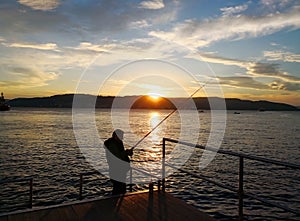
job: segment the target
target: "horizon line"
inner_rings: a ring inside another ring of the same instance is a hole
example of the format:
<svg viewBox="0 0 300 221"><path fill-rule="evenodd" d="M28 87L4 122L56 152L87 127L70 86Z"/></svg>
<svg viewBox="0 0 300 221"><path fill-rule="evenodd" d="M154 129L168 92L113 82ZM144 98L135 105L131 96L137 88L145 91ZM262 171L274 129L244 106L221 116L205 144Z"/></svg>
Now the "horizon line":
<svg viewBox="0 0 300 221"><path fill-rule="evenodd" d="M108 95L97 95L81 93L66 93L64 94L57 94L48 96L44 96L26 97L19 97L10 99L6 99L4 100L8 101L16 99L27 99L44 98L48 98L56 96L64 96L68 95L72 96L77 95L94 96L101 97L121 97L119 98L126 97L136 97L149 96L148 94L138 95L126 95L122 96ZM286 104L295 107L299 108L300 106L287 103L273 101L267 100L258 100L244 99L233 97L222 97L214 96L206 97L202 96L196 97L171 97L161 96L161 98L172 99L185 99L189 98L193 99L196 98L210 98L227 99L231 99L244 101L261 102L267 102L281 104Z"/></svg>

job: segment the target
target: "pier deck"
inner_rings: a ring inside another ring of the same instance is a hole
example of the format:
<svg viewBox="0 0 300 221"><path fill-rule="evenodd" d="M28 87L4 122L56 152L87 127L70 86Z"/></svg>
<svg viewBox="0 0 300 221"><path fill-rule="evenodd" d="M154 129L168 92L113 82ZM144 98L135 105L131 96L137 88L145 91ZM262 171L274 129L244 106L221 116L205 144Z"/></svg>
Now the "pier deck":
<svg viewBox="0 0 300 221"><path fill-rule="evenodd" d="M19 212L7 214L0 216L0 221L17 221L24 220L33 221L37 220L50 221L54 220L57 221L63 220L64 221L70 220L71 221L80 220L84 221L101 220L124 221L141 221L145 220L150 221L158 221L162 220L166 221L181 220L213 221L214 219L206 214L201 212L192 206L174 197L170 194L161 192L154 191L153 193L145 192L134 194L130 194L122 196L103 199L99 199L87 200L39 209L35 209Z"/></svg>

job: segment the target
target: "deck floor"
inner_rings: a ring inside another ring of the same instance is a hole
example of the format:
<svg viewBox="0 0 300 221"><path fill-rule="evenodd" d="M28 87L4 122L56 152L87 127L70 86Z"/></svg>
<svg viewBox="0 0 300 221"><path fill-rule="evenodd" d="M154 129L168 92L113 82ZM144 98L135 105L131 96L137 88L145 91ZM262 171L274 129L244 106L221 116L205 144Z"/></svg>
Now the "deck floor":
<svg viewBox="0 0 300 221"><path fill-rule="evenodd" d="M22 220L27 221L33 221L37 220L48 221L73 221L77 220L88 221L101 220L124 221L169 221L180 220L189 221L187 220L198 221L204 220L211 221L215 220L206 214L201 212L192 206L174 197L170 194L155 191L151 194L147 192L103 199L82 201L71 204L51 207L19 213L9 214L0 217L0 221L18 221Z"/></svg>

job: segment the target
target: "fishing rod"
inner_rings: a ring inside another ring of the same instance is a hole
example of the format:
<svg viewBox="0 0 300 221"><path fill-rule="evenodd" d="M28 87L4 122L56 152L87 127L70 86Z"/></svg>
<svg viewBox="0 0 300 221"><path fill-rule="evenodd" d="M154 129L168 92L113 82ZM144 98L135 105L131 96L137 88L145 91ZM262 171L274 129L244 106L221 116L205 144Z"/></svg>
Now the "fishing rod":
<svg viewBox="0 0 300 221"><path fill-rule="evenodd" d="M175 109L166 116L154 127L141 138L130 150L132 151L147 137L156 129L165 121L174 113L179 109L177 108ZM206 83L202 85L190 95L187 99L190 99L191 98L200 90L208 83L206 81ZM181 105L183 105L182 103Z"/></svg>

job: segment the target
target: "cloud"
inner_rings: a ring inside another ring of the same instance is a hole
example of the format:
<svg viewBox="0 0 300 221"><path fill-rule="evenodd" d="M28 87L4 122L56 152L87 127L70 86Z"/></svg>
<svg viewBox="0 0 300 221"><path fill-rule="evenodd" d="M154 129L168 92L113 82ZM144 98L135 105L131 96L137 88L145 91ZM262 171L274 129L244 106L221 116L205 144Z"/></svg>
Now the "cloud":
<svg viewBox="0 0 300 221"><path fill-rule="evenodd" d="M300 61L300 54L290 53L292 52L278 51L264 51L263 53L265 58L268 60L273 61L278 61L291 62L295 62L299 63Z"/></svg>
<svg viewBox="0 0 300 221"><path fill-rule="evenodd" d="M269 85L272 89L276 89L281 90L285 89L285 85L284 84L277 81L273 81L275 82L271 82Z"/></svg>
<svg viewBox="0 0 300 221"><path fill-rule="evenodd" d="M73 47L69 47L62 49L62 53L67 55L73 58L69 58L75 62L73 65L77 67L76 59L87 61L86 65L87 65L98 56L102 56L102 59L98 59L100 63L96 64L106 66L115 63L122 62L130 60L141 59L141 57L162 57L163 53L164 52L153 49L155 47L155 43L149 38L138 38L130 40L125 40L103 39L102 43L94 44L90 42L82 42L77 46Z"/></svg>
<svg viewBox="0 0 300 221"><path fill-rule="evenodd" d="M247 68L248 71L247 72L248 74L257 77L262 77L275 78L280 79L287 82L293 82L300 83L300 77L293 76L288 74L288 73L281 71L280 68L279 64L273 64L257 62L252 62L251 64L250 62Z"/></svg>
<svg viewBox="0 0 300 221"><path fill-rule="evenodd" d="M232 66L236 66L245 69L245 73L241 76L223 77L218 77L219 81L223 85L229 86L237 88L247 88L265 90L279 90L294 91L298 91L300 86L300 77L294 76L286 72L282 71L279 64L257 62L245 61L238 59L231 59L218 56L214 53L195 53L189 56L191 58L195 58L207 62L215 63Z"/></svg>
<svg viewBox="0 0 300 221"><path fill-rule="evenodd" d="M263 77L280 79L289 82L295 82L300 83L300 77L293 76L288 73L281 70L279 64L269 63L258 62L246 61L238 59L233 59L221 57L217 55L214 53L195 53L191 55L189 55L189 57L199 59L208 62L221 64L226 65L231 65L246 69L246 73L251 76L254 77Z"/></svg>
<svg viewBox="0 0 300 221"><path fill-rule="evenodd" d="M247 4L242 4L244 5L241 5L233 7L225 7L220 9L222 12L223 16L230 16L244 11L247 10L248 6Z"/></svg>
<svg viewBox="0 0 300 221"><path fill-rule="evenodd" d="M161 9L165 7L164 2L163 4L163 0L154 0L150 1L142 1L139 5L140 8L149 9Z"/></svg>
<svg viewBox="0 0 300 221"><path fill-rule="evenodd" d="M261 9L267 12L277 12L289 7L289 6L296 5L300 2L297 0L260 0Z"/></svg>
<svg viewBox="0 0 300 221"><path fill-rule="evenodd" d="M67 27L74 27L74 30L85 30L89 34L97 34L97 37L103 33L107 34L110 33L116 33L127 32L132 28L149 26L152 24L163 24L174 20L174 15L178 10L176 2L175 3L171 2L166 5L161 1L145 1L138 5L128 1L116 1L118 0L105 1L89 0L94 3L85 3L85 1L79 1L75 3L66 3L67 11L59 11L60 14L66 17L62 22L68 22ZM159 10L145 10L145 8L150 9L161 9ZM145 7L141 7L142 3ZM132 36L132 33L128 34Z"/></svg>
<svg viewBox="0 0 300 221"><path fill-rule="evenodd" d="M270 87L273 89L278 90L295 91L300 91L300 83L295 83L279 81L274 81L270 83L269 86Z"/></svg>
<svg viewBox="0 0 300 221"><path fill-rule="evenodd" d="M148 38L136 38L131 40L122 40L106 39L98 40L97 44L90 42L81 42L74 46L63 46L59 47L55 44L40 44L17 42L12 43L6 42L1 44L3 53L0 56L0 65L2 68L2 75L10 76L12 72L5 68L11 66L27 67L27 64L33 64L36 70L47 73L50 72L60 73L70 69L78 71L89 66L96 58L98 62L92 64L96 66L107 66L112 64L116 64L120 62L126 62L129 60L137 60L143 58L165 58L172 55L169 49L170 49L164 42L158 43L156 39Z"/></svg>
<svg viewBox="0 0 300 221"><path fill-rule="evenodd" d="M295 83L287 82L279 80L273 81L268 83L268 82L257 81L254 77L237 76L233 76L231 77L218 77L219 82L221 85L236 88L243 89L248 88L246 89L263 90L269 90L290 91L299 91L300 89L300 83Z"/></svg>
<svg viewBox="0 0 300 221"><path fill-rule="evenodd" d="M116 47L116 44L112 44L114 43L99 45L101 44L93 44L89 42L81 42L79 46L74 48L76 50L86 51L102 53L107 52L109 52L111 49Z"/></svg>
<svg viewBox="0 0 300 221"><path fill-rule="evenodd" d="M27 6L35 10L39 10L46 11L52 10L56 8L60 5L60 0L18 0L19 3Z"/></svg>
<svg viewBox="0 0 300 221"><path fill-rule="evenodd" d="M131 22L130 27L130 28L135 29L146 28L150 26L150 25L144 18L143 20L135 21Z"/></svg>
<svg viewBox="0 0 300 221"><path fill-rule="evenodd" d="M57 51L57 49L58 49L56 44L54 43L39 44L31 43L13 43L9 44L3 44L8 47L19 48L28 48L42 50L50 50Z"/></svg>
<svg viewBox="0 0 300 221"><path fill-rule="evenodd" d="M250 38L256 38L260 36L266 36L285 29L296 29L300 27L300 15L298 7L294 7L291 11L284 13L270 14L263 16L259 16L255 17L251 16L241 15L237 17L233 16L223 16L218 18L203 20L186 20L185 22L177 24L171 31L153 31L149 32L149 35L168 41L173 42L191 49L195 49L208 46L215 42L223 40L238 40Z"/></svg>
<svg viewBox="0 0 300 221"><path fill-rule="evenodd" d="M126 33L121 37L129 38L140 34L144 35L142 28L151 27L155 25L161 25L168 24L176 19L176 16L179 9L177 1L167 1L160 10L147 10L138 7L138 3L134 5L131 1L107 0L103 1L93 0L85 1L61 1L59 6L53 10L49 11L33 10L29 10L25 5L19 5L14 1L9 1L5 4L0 3L0 17L1 37L8 39L15 39L26 42L31 35L35 39L43 39L44 42L58 42L61 44L71 45L79 41L95 41L95 39L109 37L115 37L116 35ZM36 2L34 1L26 0L29 2ZM135 32L138 27L138 32Z"/></svg>
<svg viewBox="0 0 300 221"><path fill-rule="evenodd" d="M243 61L243 60L227 58L219 56L216 53L212 52L196 52L198 53L193 53L186 56L188 57L198 59L199 59L206 62L216 63L220 64L229 65L240 66L238 67L246 68L249 66L249 62L247 61Z"/></svg>
<svg viewBox="0 0 300 221"><path fill-rule="evenodd" d="M45 12L33 10L26 10L21 6L10 5L6 5L0 8L1 11L0 16L1 36L7 39L12 39L27 42L29 37L34 36L34 39L38 40L42 39L47 42L53 42L53 39L65 32L65 30L71 31L70 30L73 26L68 19L65 14L57 12ZM67 30L66 25L70 25ZM24 38L26 34L27 38Z"/></svg>
<svg viewBox="0 0 300 221"><path fill-rule="evenodd" d="M219 83L224 86L228 86L238 88L244 88L260 90L265 89L271 89L271 87L267 85L255 80L251 77L239 76L234 76L232 77L218 77Z"/></svg>
<svg viewBox="0 0 300 221"><path fill-rule="evenodd" d="M58 73L52 72L46 72L38 68L21 66L11 67L7 66L3 68L5 73L9 75L10 75L10 80L6 80L0 81L0 83L4 88L4 86L12 88L13 87L27 88L44 86L48 84L47 82L56 79L59 75Z"/></svg>

